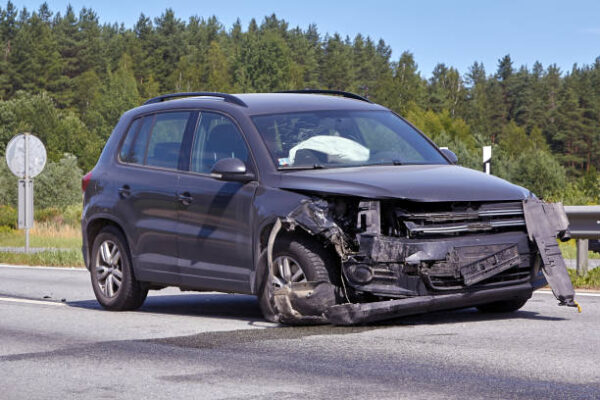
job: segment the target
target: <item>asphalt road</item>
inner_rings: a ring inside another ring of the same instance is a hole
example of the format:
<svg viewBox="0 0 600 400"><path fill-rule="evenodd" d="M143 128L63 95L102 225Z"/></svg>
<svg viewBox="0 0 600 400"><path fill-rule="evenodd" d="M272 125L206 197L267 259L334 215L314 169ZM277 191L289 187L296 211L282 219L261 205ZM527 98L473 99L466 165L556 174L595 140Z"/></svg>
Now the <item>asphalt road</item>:
<svg viewBox="0 0 600 400"><path fill-rule="evenodd" d="M0 266L0 399L57 398L139 399L168 398L218 399L376 398L429 399L475 398L600 399L600 295L580 294L578 298L584 313L558 306L550 293L536 293L522 310L513 314L485 315L471 309L405 318L378 325L348 328L326 326L312 327L281 327L263 322L254 297L212 293L188 294L173 289L152 293L140 311L115 313L101 310L94 300L87 271L70 269L20 268Z"/></svg>

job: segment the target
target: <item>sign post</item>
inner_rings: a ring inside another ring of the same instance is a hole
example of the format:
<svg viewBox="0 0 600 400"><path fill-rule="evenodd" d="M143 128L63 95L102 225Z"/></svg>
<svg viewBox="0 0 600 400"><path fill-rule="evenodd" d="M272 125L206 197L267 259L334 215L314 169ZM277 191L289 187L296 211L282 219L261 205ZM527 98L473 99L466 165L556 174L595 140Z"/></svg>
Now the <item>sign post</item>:
<svg viewBox="0 0 600 400"><path fill-rule="evenodd" d="M25 229L25 252L29 253L29 231L32 226L34 221L33 182L33 178L39 174L44 168L46 161L46 152L43 143L35 136L28 133L24 133L13 137L6 147L6 160L9 168L13 174L20 178L18 182L18 229Z"/></svg>
<svg viewBox="0 0 600 400"><path fill-rule="evenodd" d="M486 174L491 174L491 162L492 150L492 146L483 146L483 169Z"/></svg>

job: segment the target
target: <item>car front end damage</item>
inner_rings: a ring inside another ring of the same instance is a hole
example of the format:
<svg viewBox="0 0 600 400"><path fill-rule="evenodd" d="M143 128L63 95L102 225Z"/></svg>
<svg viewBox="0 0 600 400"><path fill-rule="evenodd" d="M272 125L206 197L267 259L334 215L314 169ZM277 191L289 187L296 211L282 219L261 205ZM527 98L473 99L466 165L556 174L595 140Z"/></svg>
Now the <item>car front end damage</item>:
<svg viewBox="0 0 600 400"><path fill-rule="evenodd" d="M268 266L272 272L272 247L281 229L303 229L327 245L333 246L340 259L340 287L327 282L305 282L288 285L275 291L274 298L281 322L288 323L328 323L347 325L370 322L426 312L475 306L497 302L528 299L534 290L549 283L560 305L577 307L573 289L556 238L568 238L568 221L561 203L548 203L532 198L521 201L483 202L420 202L397 199L362 200L350 197L314 198L305 200L284 218L278 219L269 235Z"/></svg>

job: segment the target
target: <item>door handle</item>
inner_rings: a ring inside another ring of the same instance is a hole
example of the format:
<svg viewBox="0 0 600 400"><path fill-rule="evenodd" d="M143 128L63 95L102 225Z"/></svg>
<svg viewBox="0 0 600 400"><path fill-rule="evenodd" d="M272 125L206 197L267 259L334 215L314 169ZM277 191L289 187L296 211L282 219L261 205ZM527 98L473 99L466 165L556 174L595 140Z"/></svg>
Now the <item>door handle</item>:
<svg viewBox="0 0 600 400"><path fill-rule="evenodd" d="M187 206L188 205L192 203L193 199L193 198L189 192L178 193L178 199L182 204Z"/></svg>
<svg viewBox="0 0 600 400"><path fill-rule="evenodd" d="M130 186L128 185L123 185L122 187L118 189L119 194L121 198L128 198L131 194Z"/></svg>

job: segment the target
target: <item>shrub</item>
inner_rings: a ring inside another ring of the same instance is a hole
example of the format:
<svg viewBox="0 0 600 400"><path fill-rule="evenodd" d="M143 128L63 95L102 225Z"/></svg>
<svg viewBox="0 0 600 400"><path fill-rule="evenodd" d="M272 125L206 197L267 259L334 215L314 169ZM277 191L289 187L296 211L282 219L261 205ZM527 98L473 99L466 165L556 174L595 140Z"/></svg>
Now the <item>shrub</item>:
<svg viewBox="0 0 600 400"><path fill-rule="evenodd" d="M64 223L68 225L79 226L81 222L82 210L82 204L80 203L78 204L70 205L63 210L62 216Z"/></svg>
<svg viewBox="0 0 600 400"><path fill-rule="evenodd" d="M17 225L17 219L18 217L16 209L10 206L0 206L0 227L7 227L11 229L16 229Z"/></svg>
<svg viewBox="0 0 600 400"><path fill-rule="evenodd" d="M63 218L61 210L55 207L48 208L43 208L45 209L37 208L34 211L35 222L47 223L62 224Z"/></svg>
<svg viewBox="0 0 600 400"><path fill-rule="evenodd" d="M36 178L35 185L35 207L44 208L58 208L63 209L68 206L81 203L82 199L80 186L81 184L82 170L77 166L77 157L67 154L58 162L51 162L47 164L43 172Z"/></svg>
<svg viewBox="0 0 600 400"><path fill-rule="evenodd" d="M560 193L564 188L567 182L566 171L554 157L545 151L534 151L532 152L524 152L516 159L513 172L513 182L523 186L530 190L539 197L544 199Z"/></svg>
<svg viewBox="0 0 600 400"><path fill-rule="evenodd" d="M18 181L17 177L13 175L6 163L3 155L0 159L0 205L10 205L16 207L17 203L17 185Z"/></svg>

